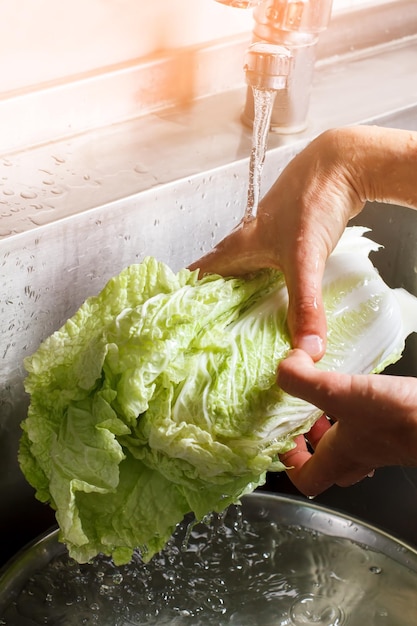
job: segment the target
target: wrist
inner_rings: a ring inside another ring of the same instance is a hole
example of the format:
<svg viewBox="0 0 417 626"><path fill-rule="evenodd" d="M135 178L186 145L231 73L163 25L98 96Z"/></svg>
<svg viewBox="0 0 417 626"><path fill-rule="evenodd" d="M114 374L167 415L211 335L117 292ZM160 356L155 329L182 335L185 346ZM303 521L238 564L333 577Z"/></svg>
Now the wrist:
<svg viewBox="0 0 417 626"><path fill-rule="evenodd" d="M417 189L414 182L415 172L417 168L417 133L405 130L392 128L383 128L376 126L358 126L344 128L335 130L334 140L338 157L343 165L343 173L363 205L366 201L375 202L396 203L406 206L417 208Z"/></svg>

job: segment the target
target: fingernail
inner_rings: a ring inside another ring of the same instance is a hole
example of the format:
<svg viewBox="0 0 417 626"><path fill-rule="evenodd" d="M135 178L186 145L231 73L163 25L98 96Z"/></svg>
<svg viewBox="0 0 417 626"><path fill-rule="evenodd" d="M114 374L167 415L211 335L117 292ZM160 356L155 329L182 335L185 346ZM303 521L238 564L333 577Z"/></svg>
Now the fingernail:
<svg viewBox="0 0 417 626"><path fill-rule="evenodd" d="M320 336L316 335L307 335L302 337L299 343L298 347L305 351L307 354L313 358L321 355L323 350L323 341Z"/></svg>

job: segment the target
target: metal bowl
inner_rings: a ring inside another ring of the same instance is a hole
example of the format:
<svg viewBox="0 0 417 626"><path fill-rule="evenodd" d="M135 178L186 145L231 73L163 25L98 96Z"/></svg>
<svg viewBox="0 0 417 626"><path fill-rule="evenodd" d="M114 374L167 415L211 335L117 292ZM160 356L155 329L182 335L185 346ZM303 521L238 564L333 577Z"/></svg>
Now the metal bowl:
<svg viewBox="0 0 417 626"><path fill-rule="evenodd" d="M0 623L9 626L96 624L101 626L188 625L196 626L225 625L299 626L310 624L325 626L340 626L393 624L403 626L414 624L417 613L417 551L379 529L335 511L299 498L256 492L243 498L240 507L230 507L226 516L214 516L210 521L196 525L187 520L177 530L166 549L146 565L138 552L129 565L116 568L109 558L99 556L90 564L79 565L68 556L65 546L58 542L58 530L49 532L23 550L3 568L0 574Z"/></svg>

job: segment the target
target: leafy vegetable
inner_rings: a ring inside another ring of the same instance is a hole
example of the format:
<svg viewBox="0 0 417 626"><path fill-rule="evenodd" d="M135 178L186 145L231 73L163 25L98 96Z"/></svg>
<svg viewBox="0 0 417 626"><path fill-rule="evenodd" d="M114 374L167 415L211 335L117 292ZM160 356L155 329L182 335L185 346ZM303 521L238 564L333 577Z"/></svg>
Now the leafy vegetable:
<svg viewBox="0 0 417 626"><path fill-rule="evenodd" d="M287 294L282 273L264 270L246 279L209 276L199 280L196 273L184 269L176 274L151 257L112 278L99 295L89 298L64 326L47 339L25 363L28 374L25 384L30 397L29 415L24 422L19 457L21 468L41 501L49 502L56 512L61 538L75 559L84 563L100 552L111 555L116 563L128 562L134 548L143 547L148 558L161 549L185 514L192 511L199 520L212 511L220 511L264 482L266 472L283 470L277 455L292 448L294 435L306 432L321 413L314 407L281 391L275 381L277 365L291 347L286 327ZM319 367L350 372L377 372L401 356L406 335L417 329L417 299L402 290L391 290L382 280L367 256L379 247L363 235L366 229L348 228L327 264L323 287L328 323L328 350Z"/></svg>

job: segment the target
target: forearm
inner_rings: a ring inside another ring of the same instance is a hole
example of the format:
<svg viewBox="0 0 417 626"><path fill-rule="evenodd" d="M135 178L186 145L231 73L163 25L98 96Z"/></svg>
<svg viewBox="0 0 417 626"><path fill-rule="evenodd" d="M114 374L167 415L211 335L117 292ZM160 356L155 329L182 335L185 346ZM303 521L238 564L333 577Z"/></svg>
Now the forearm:
<svg viewBox="0 0 417 626"><path fill-rule="evenodd" d="M375 126L350 127L329 131L340 159L345 163L346 176L362 202L369 201L376 201L388 203L393 203L417 209L417 132L407 130L382 128Z"/></svg>

